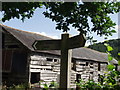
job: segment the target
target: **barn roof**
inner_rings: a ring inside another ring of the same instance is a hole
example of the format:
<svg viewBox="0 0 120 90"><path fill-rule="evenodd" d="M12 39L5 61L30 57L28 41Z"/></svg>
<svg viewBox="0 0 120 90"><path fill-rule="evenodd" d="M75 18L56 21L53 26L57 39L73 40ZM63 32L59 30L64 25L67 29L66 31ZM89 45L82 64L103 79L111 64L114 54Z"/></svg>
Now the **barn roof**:
<svg viewBox="0 0 120 90"><path fill-rule="evenodd" d="M83 59L85 60L88 59L86 60L91 60L99 62L107 62L108 58L108 57L107 53L103 53L89 48L83 47L81 48L79 48L73 49L73 58L79 59ZM111 62L115 64L119 63L116 61L118 60L113 59Z"/></svg>
<svg viewBox="0 0 120 90"><path fill-rule="evenodd" d="M34 50L34 47L33 49L32 45L35 41L36 40L51 40L52 38L45 36L43 36L43 35L31 32L24 31L13 28L0 24L0 27L4 28L2 29L5 30L12 35L17 39L30 50L33 51L38 52L42 52L58 55L60 55L60 51L56 50L50 50L44 51L46 50L42 51L44 50ZM104 53L87 48L83 47L81 48L79 48L73 49L73 58L86 60L90 60L100 62L107 62L107 58L108 58L106 53ZM116 61L118 60L116 60L111 61L115 64L119 63Z"/></svg>

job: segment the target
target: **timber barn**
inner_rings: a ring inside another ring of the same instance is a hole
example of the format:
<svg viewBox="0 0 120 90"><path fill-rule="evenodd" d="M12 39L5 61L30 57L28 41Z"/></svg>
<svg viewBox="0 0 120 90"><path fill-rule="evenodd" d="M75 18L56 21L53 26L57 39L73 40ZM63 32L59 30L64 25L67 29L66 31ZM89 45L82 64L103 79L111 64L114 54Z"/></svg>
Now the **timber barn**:
<svg viewBox="0 0 120 90"><path fill-rule="evenodd" d="M30 32L20 30L16 29L0 24L1 30L0 28L0 32L2 32L2 80L3 84L10 85L15 84L28 83L28 82L32 84L36 83L40 81L43 81L48 84L52 81L59 83L60 71L60 51L56 50L42 51L44 50L34 50L34 48L32 46L35 40L51 40L51 38L38 34ZM85 47L81 47L83 48L79 48L73 49L72 60L71 67L72 65L71 72L71 87L74 88L76 87L75 82L79 81L79 79L83 79L86 80L91 79L97 82L99 80L99 76L105 72L106 70L106 66L108 63L107 58L107 54L96 51ZM117 63L119 63L115 60L112 60L112 63L116 65L116 71L117 69Z"/></svg>

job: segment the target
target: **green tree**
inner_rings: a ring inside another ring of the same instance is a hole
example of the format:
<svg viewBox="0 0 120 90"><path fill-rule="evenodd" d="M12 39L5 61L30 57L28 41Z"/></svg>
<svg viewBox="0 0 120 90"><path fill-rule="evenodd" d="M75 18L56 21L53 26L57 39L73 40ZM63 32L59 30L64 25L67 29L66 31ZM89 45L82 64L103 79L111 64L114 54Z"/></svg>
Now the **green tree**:
<svg viewBox="0 0 120 90"><path fill-rule="evenodd" d="M5 22L6 20L10 20L11 18L15 18L15 17L22 20L23 22L25 19L26 18L30 18L33 16L35 8L41 8L43 4L46 8L46 10L42 13L46 16L45 17L52 19L51 20L56 22L56 29L61 30L64 32L66 32L71 29L70 28L69 26L71 25L75 28L82 33L83 33L89 36L90 33L92 32L96 32L98 36L99 35L101 36L103 35L108 36L115 32L113 29L115 25L115 23L113 22L108 14L113 14L119 12L120 8L120 2L18 2L20 3L16 2L15 3L11 2L7 3L6 2L2 3L2 9L4 17L3 17L2 21ZM90 26L88 22L88 18L92 19L90 20L93 25L91 29Z"/></svg>
<svg viewBox="0 0 120 90"><path fill-rule="evenodd" d="M87 47L101 52L106 52L107 49L105 45L103 44L105 43L109 44L112 48L113 46L113 50L111 51L110 52L110 53L112 56L113 57L117 60L120 61L120 55L117 54L120 52L120 39L115 39L111 40L106 41L108 42L105 41L101 43L96 43L92 45L90 45Z"/></svg>

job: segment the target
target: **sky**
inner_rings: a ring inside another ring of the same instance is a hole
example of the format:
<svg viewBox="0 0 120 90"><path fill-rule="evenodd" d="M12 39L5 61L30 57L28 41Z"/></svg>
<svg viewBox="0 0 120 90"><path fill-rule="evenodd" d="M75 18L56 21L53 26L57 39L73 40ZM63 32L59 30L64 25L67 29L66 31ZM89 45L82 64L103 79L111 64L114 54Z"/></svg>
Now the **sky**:
<svg viewBox="0 0 120 90"><path fill-rule="evenodd" d="M43 14L41 13L46 9L44 8L39 8L41 9L36 9L34 14L32 18L28 19L24 19L26 20L23 22L21 20L14 18L16 19L12 19L9 21L4 22L6 23L1 23L3 24L11 27L14 28L26 31L34 32L47 36L51 37L55 39L59 39L61 38L61 34L63 33L62 31L58 30L55 29L56 25L57 24L48 18L45 18ZM113 34L113 36L107 38L110 39L117 39L118 37L118 14L113 14L115 15L110 15L111 19L117 24L115 27L115 28L117 32L116 34ZM104 41L104 37L100 37L98 36L94 33L91 34L94 36L94 40L97 40L98 42L102 42ZM73 36L80 34L72 27L71 27L69 32L67 32ZM86 45L87 46L91 43L87 42ZM2 17L2 15L0 12L0 17Z"/></svg>

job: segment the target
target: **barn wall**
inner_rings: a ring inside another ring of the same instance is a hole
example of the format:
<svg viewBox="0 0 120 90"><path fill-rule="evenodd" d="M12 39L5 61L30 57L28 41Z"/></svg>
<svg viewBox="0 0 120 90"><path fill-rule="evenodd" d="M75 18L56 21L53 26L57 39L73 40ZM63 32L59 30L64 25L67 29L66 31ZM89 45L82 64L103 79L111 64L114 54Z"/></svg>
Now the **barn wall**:
<svg viewBox="0 0 120 90"><path fill-rule="evenodd" d="M28 63L28 56L29 52L27 48L20 43L17 39L7 32L3 31L2 36L3 34L2 42L3 40L2 53L2 67L3 65L2 70L2 81L4 86L5 84L9 86L15 84L25 83L28 82L28 69L29 71L28 66L29 66Z"/></svg>
<svg viewBox="0 0 120 90"><path fill-rule="evenodd" d="M98 82L99 74L101 75L106 71L107 71L106 65L108 65L106 63L102 63L91 61L85 61L83 60L79 61L81 60L76 60L76 64L75 62L76 66L76 71L80 79L82 79L86 81L91 80L95 80L93 81Z"/></svg>
<svg viewBox="0 0 120 90"><path fill-rule="evenodd" d="M48 84L50 84L51 81L55 81L55 82L59 83L60 69L60 57L58 56L46 54L33 54L32 56L31 54L30 70L31 73L40 72L40 81L44 81ZM73 88L77 87L76 86L75 82L79 80L80 79L82 79L86 81L90 79L95 81L98 82L99 74L103 74L104 71L106 71L106 65L108 64L102 63L99 64L98 62L89 61L81 60L74 60L71 62L74 62L70 65L72 65L72 69L71 73L72 71L71 78L71 87ZM100 67L100 71L99 69Z"/></svg>
<svg viewBox="0 0 120 90"><path fill-rule="evenodd" d="M59 57L54 55L44 54L40 53L42 54L35 54L31 55L30 70L30 72L35 73L36 72L40 72L40 80L42 81L46 81L44 82L50 83L52 81L58 81L57 78L58 75L59 77L60 67L60 61Z"/></svg>

